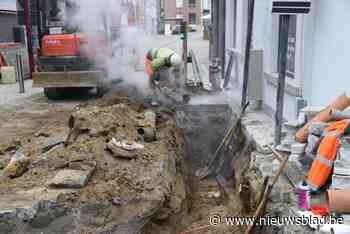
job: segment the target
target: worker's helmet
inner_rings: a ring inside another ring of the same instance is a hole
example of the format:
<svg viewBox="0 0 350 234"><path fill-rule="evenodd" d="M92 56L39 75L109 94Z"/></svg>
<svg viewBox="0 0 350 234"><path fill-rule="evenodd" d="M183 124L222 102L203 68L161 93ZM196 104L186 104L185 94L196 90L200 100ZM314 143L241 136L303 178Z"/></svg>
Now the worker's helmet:
<svg viewBox="0 0 350 234"><path fill-rule="evenodd" d="M170 58L170 60L171 66L178 67L180 67L182 65L182 61L181 57L177 54L173 54Z"/></svg>

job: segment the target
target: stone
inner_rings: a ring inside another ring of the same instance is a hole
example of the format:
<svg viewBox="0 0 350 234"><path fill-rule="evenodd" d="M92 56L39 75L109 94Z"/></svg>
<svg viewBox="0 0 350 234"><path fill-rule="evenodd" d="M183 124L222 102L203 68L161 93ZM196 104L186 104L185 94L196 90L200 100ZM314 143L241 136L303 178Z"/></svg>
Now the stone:
<svg viewBox="0 0 350 234"><path fill-rule="evenodd" d="M332 178L332 182L331 187L333 189L349 189L350 187L350 176L342 175L333 174Z"/></svg>
<svg viewBox="0 0 350 234"><path fill-rule="evenodd" d="M88 182L91 176L91 171L75 170L65 169L60 171L56 174L56 176L47 184L51 187L60 188L83 188Z"/></svg>
<svg viewBox="0 0 350 234"><path fill-rule="evenodd" d="M37 137L49 137L50 135L50 134L46 132L39 131L35 133L34 136Z"/></svg>
<svg viewBox="0 0 350 234"><path fill-rule="evenodd" d="M137 155L138 151L143 149L145 147L144 146L135 142L119 141L113 138L107 145L107 150L111 152L114 157L132 159L138 156Z"/></svg>
<svg viewBox="0 0 350 234"><path fill-rule="evenodd" d="M349 142L345 139L342 139L341 141L341 145L338 152L337 159L334 164L334 173L340 175L345 175L350 176L350 146Z"/></svg>
<svg viewBox="0 0 350 234"><path fill-rule="evenodd" d="M306 144L302 143L295 143L291 145L291 153L294 154L299 155L304 153L305 152Z"/></svg>
<svg viewBox="0 0 350 234"><path fill-rule="evenodd" d="M16 178L21 176L27 171L30 161L29 159L22 154L18 153L16 153L16 154L12 156L10 163L5 167L4 171L4 175L10 178Z"/></svg>
<svg viewBox="0 0 350 234"><path fill-rule="evenodd" d="M115 197L112 201L113 204L117 206L119 206L123 203L122 202L120 197Z"/></svg>
<svg viewBox="0 0 350 234"><path fill-rule="evenodd" d="M307 146L305 150L306 153L313 154L317 154L318 148L321 141L321 137L317 136L313 134L309 134L307 142Z"/></svg>

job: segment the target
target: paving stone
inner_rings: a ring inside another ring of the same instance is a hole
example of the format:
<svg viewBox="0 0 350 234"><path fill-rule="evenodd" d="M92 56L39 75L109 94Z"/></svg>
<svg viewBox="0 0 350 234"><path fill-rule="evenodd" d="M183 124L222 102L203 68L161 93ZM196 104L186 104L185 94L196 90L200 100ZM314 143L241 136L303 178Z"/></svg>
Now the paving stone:
<svg viewBox="0 0 350 234"><path fill-rule="evenodd" d="M82 188L87 184L90 177L92 173L90 171L74 170L66 169L58 172L54 178L49 182L49 186L59 188Z"/></svg>

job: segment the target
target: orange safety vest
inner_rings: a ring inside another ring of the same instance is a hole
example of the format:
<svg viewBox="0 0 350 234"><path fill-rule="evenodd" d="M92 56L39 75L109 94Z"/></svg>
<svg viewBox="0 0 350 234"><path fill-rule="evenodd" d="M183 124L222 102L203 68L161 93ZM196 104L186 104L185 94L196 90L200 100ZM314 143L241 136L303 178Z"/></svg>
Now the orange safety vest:
<svg viewBox="0 0 350 234"><path fill-rule="evenodd" d="M145 58L145 70L150 79L152 78L153 74L152 61L146 57Z"/></svg>
<svg viewBox="0 0 350 234"><path fill-rule="evenodd" d="M331 174L333 169L333 164L336 159L338 149L340 141L339 137L340 138L344 133L349 124L349 120L342 120L336 122L325 129L323 133L324 138L322 140L319 146L317 156L314 160L308 175L308 182L311 187L316 190L320 188L324 185Z"/></svg>

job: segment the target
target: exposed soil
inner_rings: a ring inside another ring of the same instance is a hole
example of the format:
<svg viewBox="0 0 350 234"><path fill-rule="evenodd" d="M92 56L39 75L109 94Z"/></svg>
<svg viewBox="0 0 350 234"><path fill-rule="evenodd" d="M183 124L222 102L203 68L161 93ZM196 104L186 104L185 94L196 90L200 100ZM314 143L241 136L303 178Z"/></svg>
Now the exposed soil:
<svg viewBox="0 0 350 234"><path fill-rule="evenodd" d="M157 141L149 143L144 142L137 130L144 125L144 113L147 108L142 102L132 100L119 94L113 94L103 99L80 102L75 101L54 103L47 102L41 95L32 96L25 104L2 106L0 112L0 172L8 163L13 153L20 150L31 162L28 171L18 178L10 179L3 176L0 181L0 193L3 194L0 203L0 233L172 233L241 233L243 229L221 225L214 227L209 225L209 218L214 215L233 216L249 210L250 198L240 196L236 188L246 180L242 176L249 166L249 148L245 147L248 143L240 130L225 155L226 159L222 174L228 181L232 194L227 194L213 177L202 181L195 177L194 172L205 165L213 154L225 131L232 116L231 112L225 112L226 107L207 106L202 114L200 107L196 113L191 112L192 107L180 109L185 115L185 123L172 109L161 107L152 110L157 114ZM112 137L140 142L146 147L135 158L131 160L114 158L106 149L106 144ZM58 172L66 169L71 170L88 171L91 176L86 186L80 189L70 188L53 188L48 185ZM44 147L64 140L71 131L70 143L67 147L59 146L45 153L41 152ZM232 164L234 156L239 164L242 168L236 168Z"/></svg>

